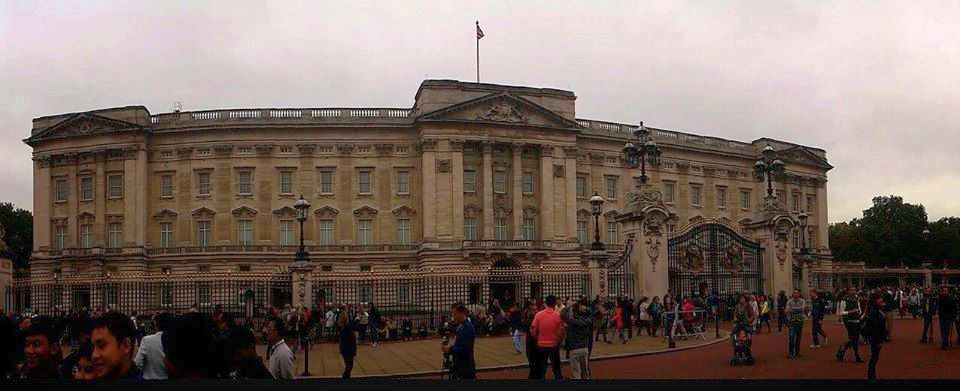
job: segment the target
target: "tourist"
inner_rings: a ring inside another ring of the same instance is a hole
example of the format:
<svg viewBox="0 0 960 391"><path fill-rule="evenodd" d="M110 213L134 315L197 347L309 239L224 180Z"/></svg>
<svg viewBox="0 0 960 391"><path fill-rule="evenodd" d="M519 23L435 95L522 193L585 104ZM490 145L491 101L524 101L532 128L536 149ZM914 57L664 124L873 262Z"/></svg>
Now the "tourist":
<svg viewBox="0 0 960 391"><path fill-rule="evenodd" d="M71 378L75 380L86 381L96 380L96 371L92 361L93 347L92 342L87 342L79 345L76 353L76 363L70 375L67 379Z"/></svg>
<svg viewBox="0 0 960 391"><path fill-rule="evenodd" d="M601 335L603 337L603 341L609 344L613 343L608 338L607 332L608 322L607 320L608 316L608 312L602 300L598 298L594 302L594 309L593 316L594 324L593 328L595 332L594 342L598 342Z"/></svg>
<svg viewBox="0 0 960 391"><path fill-rule="evenodd" d="M760 332L764 324L766 324L768 328L768 333L772 333L771 322L771 309L770 300L768 300L767 296L760 295L757 299L757 304L759 308L759 322L757 328L757 332Z"/></svg>
<svg viewBox="0 0 960 391"><path fill-rule="evenodd" d="M77 348L82 345L89 345L91 340L92 326L92 321L84 316L73 321L70 327L70 333L77 344ZM79 349L74 349L62 362L60 371L61 373L61 378L66 379L74 378L74 375L78 368L81 353ZM92 353L92 345L91 347L91 355Z"/></svg>
<svg viewBox="0 0 960 391"><path fill-rule="evenodd" d="M929 335L929 341L933 342L933 332L932 323L933 317L938 311L938 297L933 293L933 289L929 287L925 287L923 297L920 306L919 311L923 320L923 329L921 339L921 343L927 343Z"/></svg>
<svg viewBox="0 0 960 391"><path fill-rule="evenodd" d="M889 342L893 328L893 311L898 308L898 299L891 287L886 287L881 290L881 296L883 300L883 307L881 308L884 313L886 324L885 331L886 333L884 337L887 342Z"/></svg>
<svg viewBox="0 0 960 391"><path fill-rule="evenodd" d="M357 350L357 341L356 334L352 331L356 328L354 319L352 322L344 310L337 322L337 327L339 331L338 346L339 352L344 363L344 369L341 377L344 379L350 379Z"/></svg>
<svg viewBox="0 0 960 391"><path fill-rule="evenodd" d="M92 342L94 349L92 356L97 379L101 380L126 378L131 379L142 379L141 373L132 361L133 349L134 326L128 317L116 311L110 311L95 319L92 332Z"/></svg>
<svg viewBox="0 0 960 391"><path fill-rule="evenodd" d="M413 329L414 329L412 320L409 318L405 318L401 323L401 336L403 341L409 341L413 339Z"/></svg>
<svg viewBox="0 0 960 391"><path fill-rule="evenodd" d="M801 298L801 294L799 289L794 289L792 293L791 299L787 301L784 312L788 323L789 341L789 349L788 358L795 358L799 357L800 346L801 342L803 324L807 308L805 300Z"/></svg>
<svg viewBox="0 0 960 391"><path fill-rule="evenodd" d="M270 347L268 351L268 369L275 379L294 380L294 363L295 357L283 338L281 336L281 330L284 330L284 325L282 319L275 318L268 321L265 328L264 333L267 337L268 346Z"/></svg>
<svg viewBox="0 0 960 391"><path fill-rule="evenodd" d="M918 316L921 299L920 291L915 287L912 287L909 294L908 305L908 309L914 320L916 320Z"/></svg>
<svg viewBox="0 0 960 391"><path fill-rule="evenodd" d="M579 301L569 300L567 306L561 313L561 318L567 327L566 340L568 344L570 356L570 365L573 379L590 379L589 362L589 345L592 335L592 317L585 301Z"/></svg>
<svg viewBox="0 0 960 391"><path fill-rule="evenodd" d="M826 301L823 297L819 296L816 290L811 290L810 294L811 304L810 311L812 323L812 332L813 344L809 347L813 348L817 348L821 347L819 337L823 336L824 341L823 344L827 345L827 336L823 330L822 326L824 317L826 313Z"/></svg>
<svg viewBox="0 0 960 391"><path fill-rule="evenodd" d="M534 336L536 340L536 348L535 361L536 369L533 373L535 379L545 379L548 358L550 360L553 370L554 378L558 380L563 379L559 359L559 345L563 324L559 316L554 309L557 301L555 296L548 295L545 302L546 308L537 313L531 325L530 334Z"/></svg>
<svg viewBox="0 0 960 391"><path fill-rule="evenodd" d="M649 312L649 298L643 296L640 300L637 311L638 323L638 336L644 331L648 332L648 336L652 336L650 325L651 318Z"/></svg>
<svg viewBox="0 0 960 391"><path fill-rule="evenodd" d="M456 325L456 336L453 345L446 344L442 346L443 352L452 354L454 366L451 374L454 379L476 379L476 366L474 356L474 346L476 335L476 331L474 326L468 316L468 310L464 304L459 303L454 305L451 312L453 321Z"/></svg>
<svg viewBox="0 0 960 391"><path fill-rule="evenodd" d="M632 299L626 296L623 296L621 306L622 313L624 325L626 329L627 336L627 340L631 340L633 335L632 331L634 322L634 311L635 305Z"/></svg>
<svg viewBox="0 0 960 391"><path fill-rule="evenodd" d="M25 379L56 379L60 377L59 369L62 358L62 354L59 343L60 337L57 332L53 319L46 317L37 317L31 321L30 325L23 334L25 340L24 351L24 361L20 370L20 378Z"/></svg>
<svg viewBox="0 0 960 391"><path fill-rule="evenodd" d="M261 358L256 351L256 340L254 334L251 330L241 327L236 327L231 331L226 351L226 355L229 359L229 369L226 378L233 379L273 379L273 375L269 371Z"/></svg>
<svg viewBox="0 0 960 391"><path fill-rule="evenodd" d="M778 325L778 334L782 334L782 330L785 322L787 321L785 311L788 299L785 293L785 291L781 290L778 295L776 301L776 305ZM763 313L763 310L760 311ZM762 320L761 323L762 326Z"/></svg>
<svg viewBox="0 0 960 391"><path fill-rule="evenodd" d="M528 378L533 378L538 369L536 362L537 354L537 344L536 337L531 333L530 329L538 310L536 303L530 303L527 306L522 319L523 334L525 335L525 350L528 367Z"/></svg>
<svg viewBox="0 0 960 391"><path fill-rule="evenodd" d="M336 321L337 314L334 311L333 307L329 307L326 312L324 316L324 335L328 337L332 337L336 334L334 334L334 328Z"/></svg>
<svg viewBox="0 0 960 391"><path fill-rule="evenodd" d="M618 337L622 344L625 344L627 341L625 332L624 328L626 322L624 320L623 302L618 300L615 306L615 311L611 319L611 323L615 326Z"/></svg>
<svg viewBox="0 0 960 391"><path fill-rule="evenodd" d="M852 287L848 287L846 295L838 306L838 310L837 314L845 327L847 331L848 341L840 347L836 354L836 359L842 362L846 352L849 348L853 349L857 363L862 363L863 361L859 353L860 321L862 311L856 288Z"/></svg>
<svg viewBox="0 0 960 391"><path fill-rule="evenodd" d="M867 314L864 320L864 333L869 342L871 354L868 366L868 380L875 380L877 376L876 373L876 368L879 357L882 344L887 341L886 322L885 318L889 315L883 311L887 304L881 295L873 294L870 298Z"/></svg>
<svg viewBox="0 0 960 391"><path fill-rule="evenodd" d="M682 307L682 317L684 325L685 331L689 334L693 329L694 324L695 320L694 311L696 307L695 305L689 297L685 297Z"/></svg>
<svg viewBox="0 0 960 391"><path fill-rule="evenodd" d="M215 344L216 326L211 316L204 313L194 312L188 312L173 319L166 330L160 335L160 343L162 347L166 373L167 377L171 379L188 379L213 378L217 375L216 371L221 367L222 358L216 354Z"/></svg>
<svg viewBox="0 0 960 391"><path fill-rule="evenodd" d="M522 352L521 345L521 339L523 332L522 315L516 303L511 305L509 312L509 320L510 332L513 339L514 349L514 354L518 355Z"/></svg>
<svg viewBox="0 0 960 391"><path fill-rule="evenodd" d="M365 309L364 305L360 305L356 313L355 320L357 336L358 341L361 343L365 340L365 336L369 326L369 314Z"/></svg>
<svg viewBox="0 0 960 391"><path fill-rule="evenodd" d="M754 308L751 304L751 300L749 300L747 295L740 295L733 311L732 318L734 325L731 333L735 335L738 334L742 329L748 333L752 333L755 329L754 325L757 315Z"/></svg>
<svg viewBox="0 0 960 391"><path fill-rule="evenodd" d="M15 348L15 341L14 334L15 332L13 320L6 314L0 310L0 353L0 377L0 381L7 380L13 371L14 365L12 358Z"/></svg>
<svg viewBox="0 0 960 391"><path fill-rule="evenodd" d="M945 350L949 349L951 338L951 331L957 318L957 302L954 296L950 294L949 288L943 285L938 300L938 316L940 321L941 343L941 349Z"/></svg>
<svg viewBox="0 0 960 391"><path fill-rule="evenodd" d="M663 306L660 302L659 296L654 296L648 308L648 311L650 315L650 320L649 324L648 335L656 337L662 321Z"/></svg>
<svg viewBox="0 0 960 391"><path fill-rule="evenodd" d="M678 318L679 306L678 304L674 302L672 297L669 293L664 296L663 308L665 313L664 332L665 336L669 339L673 339L675 324Z"/></svg>
<svg viewBox="0 0 960 391"><path fill-rule="evenodd" d="M134 363L143 374L143 378L148 380L161 379L167 379L167 374L163 359L164 359L162 340L162 335L165 330L169 330L173 321L172 315L165 313L161 313L154 317L154 322L158 331L153 334L143 338L135 358Z"/></svg>
<svg viewBox="0 0 960 391"><path fill-rule="evenodd" d="M752 308L753 313L757 315L753 319L754 321L753 326L756 332L759 332L760 316L759 305L757 297L754 295L748 295L748 301Z"/></svg>
<svg viewBox="0 0 960 391"><path fill-rule="evenodd" d="M369 329L371 336L371 345L375 347L379 345L379 328L382 322L381 317L377 308L373 302L369 302L368 321Z"/></svg>

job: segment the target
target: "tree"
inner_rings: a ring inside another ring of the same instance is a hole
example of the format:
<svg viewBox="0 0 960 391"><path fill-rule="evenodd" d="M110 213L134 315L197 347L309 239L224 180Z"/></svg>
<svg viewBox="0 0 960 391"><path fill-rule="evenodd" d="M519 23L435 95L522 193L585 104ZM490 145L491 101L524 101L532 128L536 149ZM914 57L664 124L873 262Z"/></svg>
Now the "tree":
<svg viewBox="0 0 960 391"><path fill-rule="evenodd" d="M861 229L859 219L855 218L849 222L834 223L829 226L829 241L832 253L835 259L842 261L859 261L869 258L867 247L861 238Z"/></svg>
<svg viewBox="0 0 960 391"><path fill-rule="evenodd" d="M928 251L923 252L930 260L941 260L945 259L952 260L960 260L960 218L956 217L945 217L929 225L930 235L928 245Z"/></svg>
<svg viewBox="0 0 960 391"><path fill-rule="evenodd" d="M27 268L31 255L33 242L32 221L33 217L31 212L20 208L15 208L13 204L8 202L0 202L0 225L2 225L5 231L5 235L2 240L6 243L6 249L3 249L2 256L10 258L13 262L15 268Z"/></svg>

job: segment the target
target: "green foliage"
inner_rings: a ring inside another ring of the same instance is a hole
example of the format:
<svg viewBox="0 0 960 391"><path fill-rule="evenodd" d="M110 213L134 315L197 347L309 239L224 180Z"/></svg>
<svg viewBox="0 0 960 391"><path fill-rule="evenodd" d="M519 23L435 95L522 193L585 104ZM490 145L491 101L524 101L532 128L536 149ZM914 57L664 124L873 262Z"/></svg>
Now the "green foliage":
<svg viewBox="0 0 960 391"><path fill-rule="evenodd" d="M5 236L3 239L7 247L4 252L3 256L8 257L13 261L15 268L24 268L28 266L29 260L31 255L33 239L32 224L33 217L31 212L20 208L15 208L13 204L8 202L0 202L0 223L6 231Z"/></svg>
<svg viewBox="0 0 960 391"><path fill-rule="evenodd" d="M863 211L863 217L853 219L849 222L831 224L829 230L831 250L836 260L843 261L864 261L867 266L879 267L886 266L898 266L902 263L909 266L918 266L924 261L930 259L960 259L960 218L953 217L945 218L933 223L928 223L925 208L921 205L905 203L901 197L892 195L874 197L872 207ZM931 233L929 241L925 240L922 234L924 229L929 229Z"/></svg>

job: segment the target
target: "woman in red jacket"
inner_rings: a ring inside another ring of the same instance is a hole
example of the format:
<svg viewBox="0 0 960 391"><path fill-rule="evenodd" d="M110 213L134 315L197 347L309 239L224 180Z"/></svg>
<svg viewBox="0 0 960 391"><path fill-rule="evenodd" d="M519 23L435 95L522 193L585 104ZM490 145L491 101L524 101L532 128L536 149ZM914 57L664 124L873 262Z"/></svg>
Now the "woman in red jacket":
<svg viewBox="0 0 960 391"><path fill-rule="evenodd" d="M625 328L627 323L623 317L622 304L620 300L617 300L614 315L611 321L615 326L620 340L622 344L626 344L626 332Z"/></svg>

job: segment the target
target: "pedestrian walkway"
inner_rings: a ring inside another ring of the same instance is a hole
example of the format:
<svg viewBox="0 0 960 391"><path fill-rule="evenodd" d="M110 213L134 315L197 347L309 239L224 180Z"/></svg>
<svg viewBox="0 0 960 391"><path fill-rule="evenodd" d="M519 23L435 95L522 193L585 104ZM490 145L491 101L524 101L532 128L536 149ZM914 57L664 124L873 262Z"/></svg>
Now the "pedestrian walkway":
<svg viewBox="0 0 960 391"><path fill-rule="evenodd" d="M365 344L359 346L352 375L356 377L383 376L396 376L438 373L441 369L441 340L436 338L422 340L382 343L376 347ZM525 366L527 363L525 354L514 354L512 337L483 337L476 340L475 355L478 369L503 368ZM594 344L593 360L601 358L655 353L668 349L667 342L661 337L635 336L625 344L617 342L610 344L599 342ZM338 352L338 344L324 343L312 346L310 357L310 374L315 377L339 377L343 369L343 364ZM676 341L677 348L688 348L714 342L715 332L710 328L705 341L694 339ZM297 376L303 372L304 355L301 350L296 357ZM261 356L266 358L264 346L257 347ZM727 333L721 330L721 338L727 338Z"/></svg>

